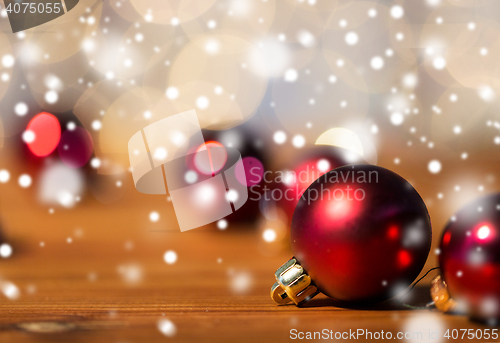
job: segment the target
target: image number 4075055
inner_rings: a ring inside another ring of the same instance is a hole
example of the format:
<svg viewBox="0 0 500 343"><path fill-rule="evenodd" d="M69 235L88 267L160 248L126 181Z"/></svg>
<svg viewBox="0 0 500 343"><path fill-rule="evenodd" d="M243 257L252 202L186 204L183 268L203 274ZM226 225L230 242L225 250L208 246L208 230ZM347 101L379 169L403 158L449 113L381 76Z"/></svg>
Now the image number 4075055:
<svg viewBox="0 0 500 343"><path fill-rule="evenodd" d="M72 9L78 4L79 0L4 0L5 10L8 16L12 30L14 33L38 26L55 19L63 15Z"/></svg>

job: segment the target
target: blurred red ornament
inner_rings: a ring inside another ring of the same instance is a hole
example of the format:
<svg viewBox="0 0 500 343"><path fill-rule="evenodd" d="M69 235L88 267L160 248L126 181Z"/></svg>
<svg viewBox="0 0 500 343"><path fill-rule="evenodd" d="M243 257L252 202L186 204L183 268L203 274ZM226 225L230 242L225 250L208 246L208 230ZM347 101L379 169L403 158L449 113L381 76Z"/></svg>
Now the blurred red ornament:
<svg viewBox="0 0 500 343"><path fill-rule="evenodd" d="M264 167L261 161L254 157L248 156L250 157L243 157L242 164L236 165L236 177L239 182L244 185L251 187L259 184L262 180L263 176L265 172Z"/></svg>
<svg viewBox="0 0 500 343"><path fill-rule="evenodd" d="M46 112L41 112L31 119L27 126L25 134L28 133L27 146L34 155L41 157L47 156L53 152L59 143L61 136L61 128L58 119L53 115Z"/></svg>
<svg viewBox="0 0 500 343"><path fill-rule="evenodd" d="M234 212L225 218L231 227L231 223L243 223L248 224L253 223L259 219L259 203L257 198L263 193L262 179L267 166L268 152L259 137L260 132L241 126L227 130L217 131L203 129L203 135L207 143L214 142L228 148L235 148L241 153L243 168L239 164L236 168L236 178L240 184L244 184L248 187L249 199L239 210ZM255 225L240 225L238 229L247 228L255 228Z"/></svg>
<svg viewBox="0 0 500 343"><path fill-rule="evenodd" d="M473 317L484 320L500 320L500 194L494 194L469 203L454 216L446 226L441 240L439 260L443 279L451 297L457 304L455 309L467 313Z"/></svg>
<svg viewBox="0 0 500 343"><path fill-rule="evenodd" d="M291 228L292 249L295 255L295 266L287 271L288 266L280 268L276 274L277 284L273 285L272 296L278 302L283 302L290 298L298 305L316 294L314 288L339 301L350 303L369 303L386 300L395 296L408 287L419 274L425 263L430 249L432 232L429 216L425 204L414 188L400 176L384 168L370 165L353 165L338 168L329 172L315 181L304 193L300 199L294 213ZM289 287L290 270L298 270L303 267L303 275L308 275L312 280L306 288L309 295L305 297L297 296L302 290Z"/></svg>
<svg viewBox="0 0 500 343"><path fill-rule="evenodd" d="M64 164L71 168L79 168L85 165L91 158L93 151L93 142L90 133L82 127L77 127L73 130L66 130L62 135L58 149L59 155Z"/></svg>
<svg viewBox="0 0 500 343"><path fill-rule="evenodd" d="M196 152L193 156L193 162L195 167L197 171L203 174L215 176L224 166L227 160L227 153L223 145L216 141L208 141L197 148ZM206 161L206 155L199 152L203 152L208 151L208 161Z"/></svg>

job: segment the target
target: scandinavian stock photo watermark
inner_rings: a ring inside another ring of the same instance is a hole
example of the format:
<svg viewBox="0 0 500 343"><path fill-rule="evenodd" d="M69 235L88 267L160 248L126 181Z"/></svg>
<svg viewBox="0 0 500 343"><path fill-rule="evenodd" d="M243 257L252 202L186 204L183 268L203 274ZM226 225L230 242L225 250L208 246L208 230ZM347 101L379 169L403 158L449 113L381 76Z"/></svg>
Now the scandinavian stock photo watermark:
<svg viewBox="0 0 500 343"><path fill-rule="evenodd" d="M251 168L249 172L251 178L261 179L261 182L250 187L249 190L250 195L249 200L256 201L263 199L267 201L297 201L301 199L309 203L324 200L350 200L362 201L366 198L366 192L362 185L379 182L379 176L377 171L356 170L354 166L351 170L339 169L335 169L327 173L324 173L314 168L308 167L298 172L290 171L265 171L262 175L257 173L258 168ZM314 187L307 187L313 183L319 184Z"/></svg>

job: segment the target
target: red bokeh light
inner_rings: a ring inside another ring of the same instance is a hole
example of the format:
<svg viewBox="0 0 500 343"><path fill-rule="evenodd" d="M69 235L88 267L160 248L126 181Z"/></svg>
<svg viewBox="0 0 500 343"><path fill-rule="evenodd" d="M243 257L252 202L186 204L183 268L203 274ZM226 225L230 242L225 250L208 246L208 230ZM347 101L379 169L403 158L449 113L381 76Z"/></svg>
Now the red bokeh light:
<svg viewBox="0 0 500 343"><path fill-rule="evenodd" d="M387 234L388 238L392 240L397 240L399 237L399 231L398 226L394 225L393 225L389 227Z"/></svg>
<svg viewBox="0 0 500 343"><path fill-rule="evenodd" d="M398 256L397 258L399 266L403 269L411 265L412 261L412 258L409 252L405 250L401 250L398 252Z"/></svg>
<svg viewBox="0 0 500 343"><path fill-rule="evenodd" d="M451 239L451 232L449 231L445 233L442 240L443 245L448 245Z"/></svg>
<svg viewBox="0 0 500 343"><path fill-rule="evenodd" d="M194 156L194 164L198 171L206 175L210 175L215 176L224 166L227 160L227 153L223 145L216 141L208 141L198 147ZM208 159L207 159L205 154L200 152L207 151Z"/></svg>
<svg viewBox="0 0 500 343"><path fill-rule="evenodd" d="M27 126L27 130L34 132L35 138L31 143L27 143L28 147L33 154L40 157L47 156L53 152L59 143L61 136L61 128L58 119L53 115L46 112L42 112L33 117Z"/></svg>

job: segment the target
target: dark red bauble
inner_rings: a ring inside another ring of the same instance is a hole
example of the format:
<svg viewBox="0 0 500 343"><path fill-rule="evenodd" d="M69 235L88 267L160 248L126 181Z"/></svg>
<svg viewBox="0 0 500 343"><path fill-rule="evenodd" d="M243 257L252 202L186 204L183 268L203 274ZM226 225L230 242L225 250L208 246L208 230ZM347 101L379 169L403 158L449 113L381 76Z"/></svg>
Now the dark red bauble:
<svg viewBox="0 0 500 343"><path fill-rule="evenodd" d="M463 310L470 315L479 319L500 319L500 194L493 194L469 203L456 214L451 219L445 228L441 241L439 259L442 276L447 285L450 295L458 304L459 309Z"/></svg>
<svg viewBox="0 0 500 343"><path fill-rule="evenodd" d="M82 127L77 127L73 130L68 130L64 131L59 142L58 150L59 156L65 165L71 168L82 168L90 159L93 152L93 143L91 135L87 130Z"/></svg>
<svg viewBox="0 0 500 343"><path fill-rule="evenodd" d="M299 201L293 216L291 228L292 249L295 256L318 287L320 291L337 300L345 302L370 303L386 300L397 295L413 282L424 266L431 246L432 229L426 206L416 190L405 180L393 172L378 166L368 165L354 165L341 167L331 171L318 179L309 187Z"/></svg>
<svg viewBox="0 0 500 343"><path fill-rule="evenodd" d="M221 131L203 130L203 135L206 142L211 141L215 141L228 148L232 147L238 150L241 155L244 167L246 180L243 182L248 186L249 198L255 198L263 193L261 184L263 184L262 176L266 169L268 164L269 155L268 151L263 144L258 134L248 128L240 127L236 127L231 129ZM259 202L254 200L249 200L239 209L224 218L230 223L253 223L257 221L259 217ZM256 185L256 187L251 188L249 187ZM248 226L249 228L255 226Z"/></svg>

